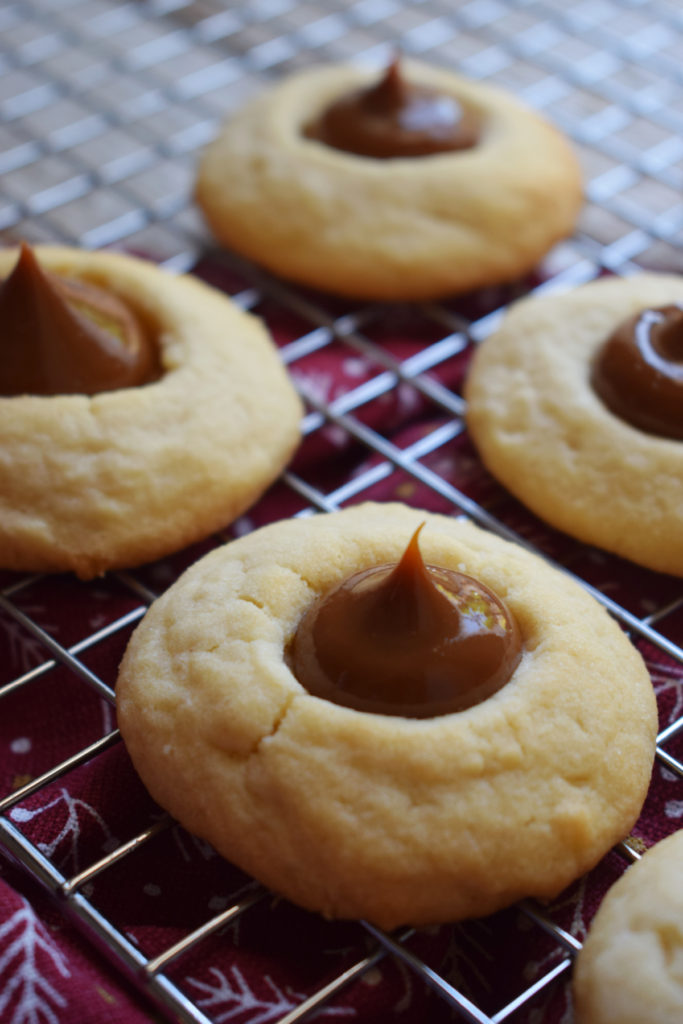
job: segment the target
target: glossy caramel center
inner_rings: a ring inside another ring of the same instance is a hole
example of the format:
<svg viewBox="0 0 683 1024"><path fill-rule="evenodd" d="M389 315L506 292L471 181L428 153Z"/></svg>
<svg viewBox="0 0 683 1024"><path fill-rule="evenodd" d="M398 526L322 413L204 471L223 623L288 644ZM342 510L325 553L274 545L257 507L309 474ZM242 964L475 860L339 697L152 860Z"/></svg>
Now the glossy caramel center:
<svg viewBox="0 0 683 1024"><path fill-rule="evenodd" d="M44 271L30 247L23 244L15 267L0 287L0 396L78 394L88 395L147 383L159 377L158 353L155 340L132 310L113 293L80 280L64 278Z"/></svg>
<svg viewBox="0 0 683 1024"><path fill-rule="evenodd" d="M424 563L418 544L419 527L399 562L360 570L314 602L303 617L287 655L298 681L312 694L354 709L390 715L426 718L463 710L487 699L507 683L521 659L522 645L517 623L503 601L480 581L458 572Z"/></svg>
<svg viewBox="0 0 683 1024"><path fill-rule="evenodd" d="M378 83L340 98L304 129L304 134L333 148L359 155L382 159L421 156L470 148L477 143L479 134L478 118L474 112L463 107L455 98L408 82L401 73L399 62L395 60Z"/></svg>
<svg viewBox="0 0 683 1024"><path fill-rule="evenodd" d="M675 304L663 307L644 310L622 322L610 336L599 351L592 367L591 383L596 392L611 411L630 424L646 432L674 439L683 439L683 309Z"/></svg>

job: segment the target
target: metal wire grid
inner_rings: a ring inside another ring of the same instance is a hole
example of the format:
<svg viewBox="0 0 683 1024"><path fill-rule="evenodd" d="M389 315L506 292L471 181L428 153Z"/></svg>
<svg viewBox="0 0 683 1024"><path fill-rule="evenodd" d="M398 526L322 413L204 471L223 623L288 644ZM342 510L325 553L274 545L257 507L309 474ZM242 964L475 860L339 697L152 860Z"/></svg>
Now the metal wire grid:
<svg viewBox="0 0 683 1024"><path fill-rule="evenodd" d="M459 65L468 74L499 81L551 116L579 145L588 171L586 212L577 236L555 252L540 290L580 283L606 268L627 274L639 265L681 270L683 115L676 103L682 84L683 13L671 2L582 3L481 0L456 5L438 2L403 5L392 0L359 0L326 7L271 0L235 7L175 0L119 5L64 0L0 7L0 133L0 224L6 239L55 240L92 248L114 243L153 254L170 269L189 270L206 249L207 239L187 197L196 150L214 133L219 116L260 85L265 74L283 73L303 61L354 56L370 61L382 60L390 48ZM416 355L400 362L372 340L372 329L385 316L382 307L348 305L334 311L225 254L213 255L245 282L233 296L246 309L274 301L297 317L302 330L281 352L290 366L331 344L342 344L381 367L374 377L328 403L307 395L306 435L335 426L377 458L369 468L324 490L299 473L286 472L282 482L300 501L301 513L334 509L359 498L397 469L488 529L532 547L493 506L484 506L446 481L429 464L429 457L463 433L463 400L429 375L494 328L501 308L473 320L447 305L425 305L420 312L440 336ZM156 957L147 957L86 897L87 883L123 861L171 825L168 817L157 821L78 874L68 878L16 828L8 812L26 798L120 742L115 729L0 801L0 839L7 853L59 899L65 911L117 965L167 1011L188 1022L211 1020L168 973L175 961L264 899L264 891L255 887ZM537 906L526 902L519 909L552 937L561 955L550 969L491 1015L410 951L410 930L392 937L363 922L357 927L373 944L369 954L361 941L358 961L282 1019L288 1024L306 1018L386 956L396 957L441 996L457 1017L482 1024L505 1021L568 970L579 942ZM28 686L60 665L113 706L113 687L86 665L86 654L113 636L126 636L154 597L140 573L118 573L115 579L136 599L134 608L71 646L62 645L21 607L21 599L37 578L18 578L0 594L0 609L34 637L46 653L37 668L1 686L0 699ZM364 407L406 384L447 417L443 426L404 449L361 420ZM683 664L683 649L659 626L683 605L683 595L666 596L646 616L630 610L583 582L630 632ZM683 730L681 717L658 736L657 760L681 779L683 764L668 748ZM620 845L625 861L639 856L634 846Z"/></svg>

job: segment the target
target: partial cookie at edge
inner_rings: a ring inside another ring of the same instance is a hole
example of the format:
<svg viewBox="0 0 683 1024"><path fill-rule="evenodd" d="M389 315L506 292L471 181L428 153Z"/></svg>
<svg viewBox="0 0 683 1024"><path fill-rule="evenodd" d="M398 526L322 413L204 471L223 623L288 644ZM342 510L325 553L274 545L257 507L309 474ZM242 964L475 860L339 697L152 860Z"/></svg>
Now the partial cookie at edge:
<svg viewBox="0 0 683 1024"><path fill-rule="evenodd" d="M574 996L577 1024L679 1024L683 1017L683 831L679 831L656 844L612 886L599 908L575 967Z"/></svg>
<svg viewBox="0 0 683 1024"><path fill-rule="evenodd" d="M36 247L40 264L57 273L79 277L112 290L157 326L164 374L153 384L93 395L19 396L0 398L0 565L13 570L73 571L86 579L113 567L132 566L170 553L226 525L252 503L279 473L298 443L301 405L262 323L239 309L222 293L188 276L173 276L144 261L127 256L54 247ZM8 273L16 260L15 251L0 252L0 274Z"/></svg>
<svg viewBox="0 0 683 1024"><path fill-rule="evenodd" d="M683 278L670 275L643 274L625 279L603 278L567 293L522 299L508 311L499 330L484 341L474 355L465 387L468 428L485 466L518 498L549 524L587 543L596 545L651 569L683 576L683 444L633 427L606 408L590 384L591 365L597 350L619 323L640 310L683 301Z"/></svg>

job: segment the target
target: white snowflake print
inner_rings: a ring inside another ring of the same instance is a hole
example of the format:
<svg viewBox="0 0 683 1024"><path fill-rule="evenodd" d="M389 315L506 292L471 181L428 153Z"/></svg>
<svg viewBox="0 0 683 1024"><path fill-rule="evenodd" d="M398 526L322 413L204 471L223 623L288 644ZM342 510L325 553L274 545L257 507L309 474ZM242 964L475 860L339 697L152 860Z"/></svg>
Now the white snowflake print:
<svg viewBox="0 0 683 1024"><path fill-rule="evenodd" d="M683 801L678 801L672 800L667 802L665 808L665 812L668 818L676 819L683 818Z"/></svg>
<svg viewBox="0 0 683 1024"><path fill-rule="evenodd" d="M668 719L669 724L678 719L683 711L683 666L677 663L663 665L654 662L649 659L645 659L648 670L651 676L654 689L658 697L665 692L672 691L675 698Z"/></svg>
<svg viewBox="0 0 683 1024"><path fill-rule="evenodd" d="M10 816L13 821L20 823L27 822L63 804L67 814L66 821L55 837L49 842L39 842L36 847L50 859L62 842L68 840L67 850L57 866L63 867L68 864L75 873L80 869L79 844L81 837L81 822L83 817L94 820L103 833L102 849L107 852L115 848L118 843L101 816L92 805L78 798L72 797L64 787L57 797L48 803L36 808L30 809L15 806L10 812Z"/></svg>
<svg viewBox="0 0 683 1024"><path fill-rule="evenodd" d="M18 737L11 741L10 748L11 753L17 755L23 755L29 753L32 749L32 740L28 737L21 736L23 737Z"/></svg>
<svg viewBox="0 0 683 1024"><path fill-rule="evenodd" d="M528 1024L546 1024L547 1019L548 999L545 999L541 1006L534 1008L530 1013L528 1020ZM567 1003L561 1016L556 1024L574 1024L574 1016L571 1001L571 992L567 993Z"/></svg>
<svg viewBox="0 0 683 1024"><path fill-rule="evenodd" d="M472 920L465 925L455 924L451 930L449 941L443 963L443 971L454 987L469 995L469 987L464 970L475 977L482 988L490 993L491 987L490 982L478 965L482 960L491 963L494 958L488 949L492 938L492 928L486 920Z"/></svg>
<svg viewBox="0 0 683 1024"><path fill-rule="evenodd" d="M58 1024L59 1018L56 1010L65 1008L68 1002L41 971L40 961L47 962L62 978L69 978L70 974L65 957L55 945L27 902L22 899L22 904L11 917L0 926L0 1018L8 1024ZM13 1007L10 1016L8 1009L12 1003Z"/></svg>
<svg viewBox="0 0 683 1024"><path fill-rule="evenodd" d="M249 1024L266 1024L298 1006L305 997L289 989L283 990L267 975L262 978L269 991L265 996L257 996L237 966L233 965L229 970L229 977L222 971L214 966L208 969L215 981L205 982L188 977L187 982L204 994L204 998L196 1000L199 1006L215 1008L226 1007L224 1012L219 1013L215 1018L217 1024L233 1019L247 1012L256 1014L249 1017ZM350 1007L325 1007L318 1011L318 1016L355 1016L355 1010Z"/></svg>
<svg viewBox="0 0 683 1024"><path fill-rule="evenodd" d="M0 619L0 631L5 634L9 645L10 661L18 665L22 673L27 671L46 660L48 656L45 648L41 642L24 628L19 622L12 618L2 615ZM24 612L37 619L44 610L37 606L24 608ZM51 625L46 627L49 632L55 632L55 627Z"/></svg>
<svg viewBox="0 0 683 1024"><path fill-rule="evenodd" d="M346 430L342 427L332 423L333 424L326 424L321 430L321 434L334 448L342 449L348 444L349 436Z"/></svg>
<svg viewBox="0 0 683 1024"><path fill-rule="evenodd" d="M572 912L571 922L565 925L566 929L582 943L585 939L588 929L586 905L587 887L588 878L584 876L572 889L567 897L552 904L553 917L560 909L570 908ZM564 1002L562 1015L556 1024L571 1024L573 1018L570 997L570 989L567 983L567 973L550 985L538 996L536 1007L529 1012L528 1024L543 1024L551 1002L561 998ZM528 962L524 970L524 978L530 985L556 964L558 959L557 947L540 960ZM520 923L522 928L528 927L529 920L520 914Z"/></svg>
<svg viewBox="0 0 683 1024"><path fill-rule="evenodd" d="M367 360L360 356L351 356L344 359L342 363L342 369L345 375L349 378L359 378L369 376L370 372L370 366Z"/></svg>
<svg viewBox="0 0 683 1024"><path fill-rule="evenodd" d="M180 853L184 861L191 862L197 853L205 862L218 856L212 846L204 840L186 831L180 825L174 825L172 831L172 835L174 842Z"/></svg>
<svg viewBox="0 0 683 1024"><path fill-rule="evenodd" d="M304 397L308 397L313 402L324 403L331 401L334 396L335 376L331 373L318 370L304 373L300 372L293 374L295 381Z"/></svg>
<svg viewBox="0 0 683 1024"><path fill-rule="evenodd" d="M398 386L395 393L398 405L398 411L401 417L409 418L420 409L423 400L418 392L413 386L403 380Z"/></svg>
<svg viewBox="0 0 683 1024"><path fill-rule="evenodd" d="M248 516L242 516L233 522L231 528L234 535L237 538L244 536L251 532L255 529L255 524L252 518Z"/></svg>

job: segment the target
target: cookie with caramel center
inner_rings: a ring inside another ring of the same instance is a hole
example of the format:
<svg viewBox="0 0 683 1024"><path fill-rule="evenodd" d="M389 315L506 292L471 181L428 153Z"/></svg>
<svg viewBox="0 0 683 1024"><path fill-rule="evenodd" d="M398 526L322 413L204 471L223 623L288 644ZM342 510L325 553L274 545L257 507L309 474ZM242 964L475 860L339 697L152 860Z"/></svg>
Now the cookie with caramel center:
<svg viewBox="0 0 683 1024"><path fill-rule="evenodd" d="M93 333L81 318L93 315L93 294L110 293L137 317L157 347L153 378L90 394L77 369L71 376L71 393L64 393L64 358L58 360L59 393L30 394L31 380L23 381L19 393L0 396L0 567L17 570L72 571L85 579L111 568L133 566L171 553L226 525L249 506L276 477L298 444L301 404L263 324L234 305L227 296L188 276L171 275L150 263L124 255L37 246L36 259L50 279L66 280L72 303L82 304L75 323L75 340L85 356ZM8 281L17 263L17 251L0 252L0 277ZM95 334L111 342L112 313L109 306ZM50 291L50 303L62 299Z"/></svg>
<svg viewBox="0 0 683 1024"><path fill-rule="evenodd" d="M572 536L657 571L683 576L683 533L680 526L683 503L683 445L681 411L683 396L683 363L679 340L683 299L683 276L644 273L626 278L602 278L565 293L527 298L510 307L500 326L475 352L465 387L468 429L487 468L518 498L546 522Z"/></svg>
<svg viewBox="0 0 683 1024"><path fill-rule="evenodd" d="M289 280L345 296L379 300L423 300L515 280L531 269L557 241L572 232L583 197L579 168L571 147L558 130L501 89L418 61L402 60L401 73L404 88L421 98L397 116L378 116L376 101L368 112L367 93L375 95L384 72L345 65L317 66L282 79L231 117L201 157L195 196L213 233L220 242ZM392 107L397 88L381 90L379 99ZM426 118L437 134L420 130Z"/></svg>
<svg viewBox="0 0 683 1024"><path fill-rule="evenodd" d="M192 831L210 841L219 852L280 894L329 917L366 918L386 928L484 915L525 896L551 898L600 859L634 825L647 789L654 753L656 714L654 692L642 659L617 624L576 583L531 554L463 522L398 505L365 505L337 513L275 523L218 549L194 565L152 607L130 641L117 686L119 724L133 762L154 798ZM522 656L504 686L467 709L417 718L349 707L308 691L287 656L300 625L317 600L368 567L397 564L421 522L420 547L426 564L476 579L503 600L519 629Z"/></svg>

